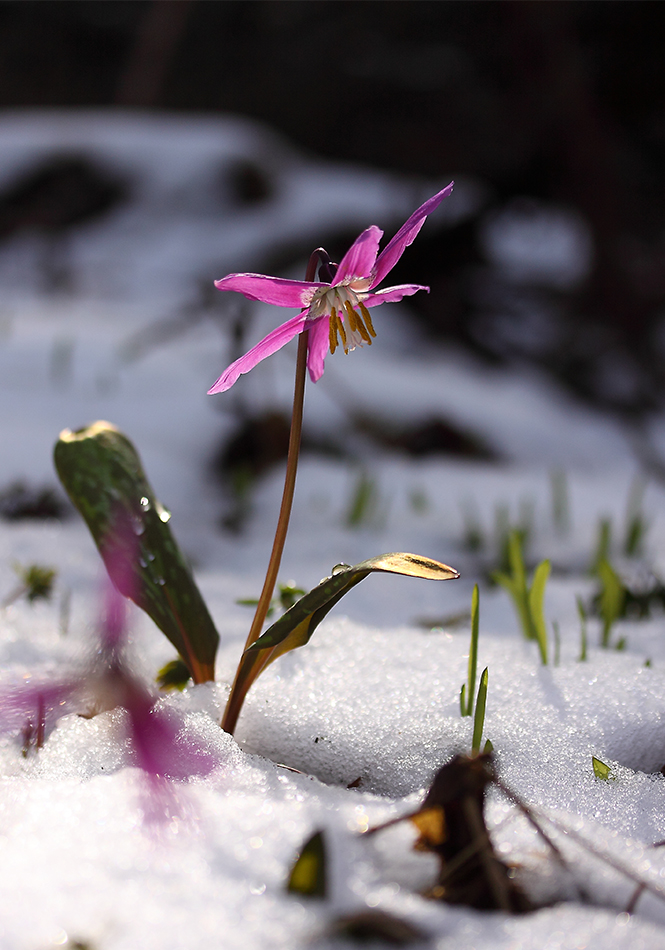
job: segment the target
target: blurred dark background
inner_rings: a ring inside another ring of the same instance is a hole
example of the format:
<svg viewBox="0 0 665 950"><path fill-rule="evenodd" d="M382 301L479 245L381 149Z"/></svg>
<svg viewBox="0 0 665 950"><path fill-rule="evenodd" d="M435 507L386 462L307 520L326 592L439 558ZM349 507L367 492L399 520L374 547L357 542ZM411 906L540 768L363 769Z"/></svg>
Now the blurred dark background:
<svg viewBox="0 0 665 950"><path fill-rule="evenodd" d="M477 212L458 226L423 236L409 252L408 273L396 270L394 278L431 283L433 294L414 297L412 305L431 334L463 343L490 361L534 361L565 382L579 397L623 415L636 427L662 405L665 394L665 38L663 4L636 0L584 2L476 2L289 0L20 0L0 3L0 103L1 107L120 106L186 111L238 113L266 121L312 153L438 179L460 174L480 185L485 196ZM488 260L487 233L492 220L527 223L521 241L529 241L529 226L557 207L566 209L589 239L589 266L581 267L579 279L553 281L528 271L516 277Z"/></svg>

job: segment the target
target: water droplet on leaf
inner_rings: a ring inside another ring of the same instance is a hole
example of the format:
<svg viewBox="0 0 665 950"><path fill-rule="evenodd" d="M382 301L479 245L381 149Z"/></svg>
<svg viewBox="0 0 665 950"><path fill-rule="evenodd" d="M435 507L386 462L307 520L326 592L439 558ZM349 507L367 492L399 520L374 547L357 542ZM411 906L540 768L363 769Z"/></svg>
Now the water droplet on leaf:
<svg viewBox="0 0 665 950"><path fill-rule="evenodd" d="M332 568L332 575L334 575L347 571L351 569L351 565L341 562L337 564Z"/></svg>

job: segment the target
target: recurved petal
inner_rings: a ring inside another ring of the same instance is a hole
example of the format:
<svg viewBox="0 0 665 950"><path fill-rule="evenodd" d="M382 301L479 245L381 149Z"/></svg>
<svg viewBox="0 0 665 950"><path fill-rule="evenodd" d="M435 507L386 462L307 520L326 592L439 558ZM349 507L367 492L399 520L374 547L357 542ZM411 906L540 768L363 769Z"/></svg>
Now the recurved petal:
<svg viewBox="0 0 665 950"><path fill-rule="evenodd" d="M421 290L423 290L429 293L430 287L423 285L406 284L402 285L397 285L369 294L361 299L366 307L375 307L386 302L399 302L403 297L412 295Z"/></svg>
<svg viewBox="0 0 665 950"><path fill-rule="evenodd" d="M376 261L380 239L383 235L383 231L376 226L372 225L361 233L349 250L345 254L340 263L333 282L333 287L345 280L361 277L369 278Z"/></svg>
<svg viewBox="0 0 665 950"><path fill-rule="evenodd" d="M454 183L452 181L448 186L435 195L418 208L409 218L380 254L372 271L372 288L378 285L395 265L404 252L405 248L412 243L422 227L427 216L447 197L452 193Z"/></svg>
<svg viewBox="0 0 665 950"><path fill-rule="evenodd" d="M248 372L252 369L261 361L274 353L285 345L295 336L303 330L307 316L307 310L290 319L271 332L245 354L228 367L208 392L208 395L226 391L236 382L240 375Z"/></svg>
<svg viewBox="0 0 665 950"><path fill-rule="evenodd" d="M329 350L330 343L329 334L330 319L327 315L316 321L312 322L308 325L309 331L307 365L312 382L317 382L323 374L324 370L325 358Z"/></svg>
<svg viewBox="0 0 665 950"><path fill-rule="evenodd" d="M239 292L247 298L278 306L291 307L306 307L317 288L330 286L320 283L285 279L270 276L248 273L234 273L214 282L217 290Z"/></svg>

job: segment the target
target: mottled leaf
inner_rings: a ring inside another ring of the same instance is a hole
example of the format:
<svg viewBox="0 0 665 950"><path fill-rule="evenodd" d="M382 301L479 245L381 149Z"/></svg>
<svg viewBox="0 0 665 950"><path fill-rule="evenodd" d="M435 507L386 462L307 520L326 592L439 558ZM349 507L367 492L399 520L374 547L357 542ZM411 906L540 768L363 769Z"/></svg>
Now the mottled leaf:
<svg viewBox="0 0 665 950"><path fill-rule="evenodd" d="M388 553L364 561L354 566L340 564L335 567L332 574L302 598L269 628L248 650L253 652L268 648L277 648L270 658L271 662L278 656L307 642L318 625L337 602L350 590L372 572L385 572L436 580L454 579L459 577L458 572L443 563L424 557L407 553Z"/></svg>
<svg viewBox="0 0 665 950"><path fill-rule="evenodd" d="M106 422L97 422L78 431L63 430L55 447L54 456L56 470L72 501L86 521L114 585L148 614L176 648L197 684L214 678L214 662L219 636L189 568L168 526L170 515L158 502L143 471L138 454L129 439L114 426Z"/></svg>
<svg viewBox="0 0 665 950"><path fill-rule="evenodd" d="M224 714L223 727L232 731L249 688L269 663L285 653L307 643L320 622L338 601L351 589L372 572L385 572L429 579L445 580L459 577L458 572L444 564L428 558L408 553L388 553L364 561L352 567L345 564L339 564L333 569L332 574L299 600L287 611L252 644L248 647L241 658L232 692Z"/></svg>

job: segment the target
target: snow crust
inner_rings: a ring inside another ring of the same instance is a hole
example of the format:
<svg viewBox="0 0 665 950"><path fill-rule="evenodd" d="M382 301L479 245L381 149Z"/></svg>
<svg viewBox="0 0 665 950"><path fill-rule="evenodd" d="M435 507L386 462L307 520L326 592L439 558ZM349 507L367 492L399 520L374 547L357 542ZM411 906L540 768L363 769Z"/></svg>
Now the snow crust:
<svg viewBox="0 0 665 950"><path fill-rule="evenodd" d="M251 616L236 600L258 593L282 490L279 469L260 482L247 532L235 538L216 529L221 500L205 469L215 442L231 430L232 404L204 393L226 363L229 343L211 319L131 362L120 355L128 338L186 300L198 281L252 266L278 238L316 239L317 226L360 228L405 217L429 186L364 169L330 165L299 154L269 130L237 117L191 119L114 114L42 113L1 116L2 182L54 151L91 154L134 181L134 202L71 238L71 264L78 283L74 294L47 292L39 282L40 236L18 235L0 248L2 435L0 486L18 478L54 484L51 450L60 429L107 417L134 439L156 492L173 514L172 529L196 564L197 578L221 633L217 681L159 701L183 716L173 764L195 743L207 750L209 773L164 780L157 792L135 765L119 710L86 719L69 713L49 732L43 750L24 759L16 733L0 741L0 948L30 950L84 943L96 950L334 947L330 927L339 915L370 907L392 912L422 929L431 947L476 950L655 950L662 947L665 921L665 850L651 846L665 838L665 642L662 617L617 624L626 650L600 650L598 622L590 619L588 660L580 663L580 624L575 599L593 592L587 572L600 517L611 516L620 529L636 467L624 434L609 420L578 406L536 373L489 371L461 353L419 342L406 306L380 308L373 349L330 360L322 381L307 391L306 420L322 431L344 431L346 398L403 423L437 411L483 436L503 457L502 463L412 461L360 447L357 464L304 459L281 576L309 589L339 561L353 563L383 551L411 550L452 563L463 579L442 584L388 576L370 576L328 616L307 646L272 664L250 692L234 740L218 724ZM490 668L485 735L493 742L502 781L531 807L569 862L564 872L534 830L497 788L489 793L488 816L496 847L529 895L549 906L521 918L449 907L420 896L436 870L432 858L412 852L413 834L406 822L368 839L361 832L416 808L437 769L453 754L470 749L472 723L459 715L459 690L467 675L469 627L463 615L477 580L481 580L480 669ZM0 592L16 586L12 562L49 564L59 569L55 595L50 603L17 601L0 613L0 689L73 673L93 652L101 586L101 564L84 525L75 520L1 525ZM544 613L560 627L560 663L542 667L534 644L524 641L506 593L482 582L477 562L464 548L465 511L491 536L497 506L506 506L514 522L526 505L533 511L534 555L554 561ZM279 186L269 206L213 213L207 198L221 163L242 157L264 162ZM324 902L288 896L284 886L298 848L316 829L324 829L330 854L330 895ZM247 406L289 406L293 353L285 349L237 385ZM145 615L132 611L130 649L134 669L149 680L174 653ZM380 501L378 515L354 530L345 516L361 468L372 475ZM663 558L665 498L656 484L646 490L649 559ZM572 529L563 535L552 524L551 470L568 473ZM269 307L254 310L250 334L258 336L276 319ZM474 190L460 188L460 203L428 228L469 207ZM591 755L611 766L613 781L594 778ZM632 915L627 913L636 878L648 885ZM66 375L56 368L68 352Z"/></svg>

